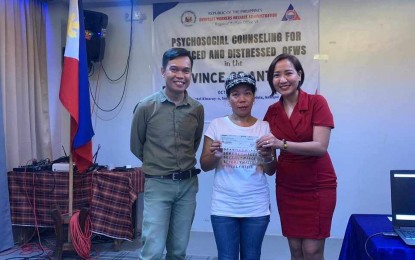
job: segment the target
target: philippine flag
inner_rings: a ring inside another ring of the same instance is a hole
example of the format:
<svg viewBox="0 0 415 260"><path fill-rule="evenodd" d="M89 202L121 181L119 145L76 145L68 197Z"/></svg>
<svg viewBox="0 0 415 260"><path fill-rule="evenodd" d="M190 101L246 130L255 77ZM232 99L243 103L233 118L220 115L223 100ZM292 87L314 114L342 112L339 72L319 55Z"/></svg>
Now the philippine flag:
<svg viewBox="0 0 415 260"><path fill-rule="evenodd" d="M92 164L92 138L94 134L92 126L90 104L89 86L88 75L86 46L82 0L70 0L69 9L67 31L67 35L59 97L63 105L68 111L71 118L70 137L72 157L80 173L84 171Z"/></svg>

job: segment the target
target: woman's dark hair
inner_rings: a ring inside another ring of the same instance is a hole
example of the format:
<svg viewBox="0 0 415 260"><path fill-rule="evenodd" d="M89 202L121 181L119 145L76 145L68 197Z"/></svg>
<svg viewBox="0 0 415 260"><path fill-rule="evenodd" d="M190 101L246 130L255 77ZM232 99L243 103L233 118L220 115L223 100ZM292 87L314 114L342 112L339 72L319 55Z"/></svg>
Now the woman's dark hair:
<svg viewBox="0 0 415 260"><path fill-rule="evenodd" d="M172 49L168 49L163 55L162 64L162 66L165 70L167 66L167 63L171 60L175 59L178 57L185 56L189 57L189 58L191 62L191 69L193 65L193 59L190 52L186 49L182 48L170 48Z"/></svg>
<svg viewBox="0 0 415 260"><path fill-rule="evenodd" d="M274 72L276 64L280 61L286 59L290 61L293 65L298 74L299 73L301 72L301 80L298 85L296 89L300 89L304 81L305 77L305 73L303 68L299 60L295 56L288 54L283 53L274 58L269 67L267 75L267 79L272 92L270 96L275 95L276 91L273 85Z"/></svg>

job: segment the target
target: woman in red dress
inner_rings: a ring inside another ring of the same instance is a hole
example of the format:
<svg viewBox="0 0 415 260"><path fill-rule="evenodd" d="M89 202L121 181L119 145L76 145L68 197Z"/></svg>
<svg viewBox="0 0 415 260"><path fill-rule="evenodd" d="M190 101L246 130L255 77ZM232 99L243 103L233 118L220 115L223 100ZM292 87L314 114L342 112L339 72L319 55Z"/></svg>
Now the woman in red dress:
<svg viewBox="0 0 415 260"><path fill-rule="evenodd" d="M257 143L258 147L265 146L280 150L277 169L276 184L276 191L277 203L280 216L283 235L288 238L291 255L291 259L323 259L325 239L330 236L331 221L336 203L336 196L337 178L329 155L327 151L331 130L334 126L333 117L325 98L319 95L310 95L300 89L305 77L304 71L300 62L294 55L281 54L272 61L268 71L268 80L273 96L277 91L281 96L280 100L269 107L264 119L269 122L272 133L259 139Z"/></svg>

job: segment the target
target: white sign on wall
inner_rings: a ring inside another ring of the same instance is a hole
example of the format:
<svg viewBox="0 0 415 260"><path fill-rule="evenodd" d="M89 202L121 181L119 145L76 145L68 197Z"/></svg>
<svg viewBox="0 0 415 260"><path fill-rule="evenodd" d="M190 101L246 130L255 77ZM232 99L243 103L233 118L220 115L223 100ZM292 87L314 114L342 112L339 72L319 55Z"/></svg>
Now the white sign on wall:
<svg viewBox="0 0 415 260"><path fill-rule="evenodd" d="M188 89L189 94L205 106L205 121L210 121L214 118L224 116L223 108L227 105L224 83L227 76L231 72L243 71L252 73L257 80L257 87L256 100L253 110L253 115L262 118L269 105L277 101L279 96L270 97L271 91L267 79L267 70L274 57L282 53L289 53L297 56L303 65L306 77L302 89L309 93L318 93L319 81L319 61L312 58L319 53L319 32L318 28L319 4L316 0L312 1L296 0L286 1L266 0L264 1L230 1L191 3L170 3L153 5L153 53L155 69L154 74L154 90L158 91L166 83L161 76L162 56L165 51L172 47L180 47L185 48L192 52L194 59L192 84Z"/></svg>

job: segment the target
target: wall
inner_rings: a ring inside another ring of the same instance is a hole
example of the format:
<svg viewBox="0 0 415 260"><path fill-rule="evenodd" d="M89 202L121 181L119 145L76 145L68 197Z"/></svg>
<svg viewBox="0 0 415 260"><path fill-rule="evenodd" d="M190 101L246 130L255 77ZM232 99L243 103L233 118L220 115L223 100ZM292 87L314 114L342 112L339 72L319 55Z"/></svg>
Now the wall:
<svg viewBox="0 0 415 260"><path fill-rule="evenodd" d="M414 66L415 49L411 47L415 39L415 33L411 26L415 21L411 11L415 6L415 2L402 0L394 2L384 0L380 1L325 1L321 2L320 43L321 53L329 55L329 61L321 63L321 90L328 100L335 118L336 128L334 129L330 145L330 151L338 176L338 203L333 222L333 236L341 236L344 232L348 217L353 213L372 213L391 214L390 200L389 171L393 169L415 169L415 162L412 158L415 153L414 122L415 105L413 99L415 95L413 84L415 76L411 71Z"/></svg>
<svg viewBox="0 0 415 260"><path fill-rule="evenodd" d="M329 150L338 176L338 198L332 228L332 237L339 238L343 237L348 218L352 213L390 213L389 173L390 169L415 169L415 162L412 158L415 153L414 121L415 107L413 101L415 89L412 85L415 80L415 73L409 70L415 67L414 31L415 17L412 13L415 7L415 3L410 0L389 1L385 0L363 0L359 1L321 0L320 5L320 54L327 55L328 59L321 61L321 94L327 98L335 118L336 127L332 132ZM95 152L100 144L98 163L103 164L112 164L116 166L129 165L138 166L142 164L129 152L130 125L134 106L138 100L152 93L152 72L151 61L151 53L152 5L139 5L138 9L148 17L142 23L133 21L133 36L128 79L121 105L112 112L94 111L93 122L96 134L93 141ZM112 78L116 78L122 74L127 61L130 23L125 20L125 14L130 12L130 7L123 5L98 6L92 4L84 8L105 13L109 16L109 24L107 29L106 50L103 64L106 71ZM111 84L102 73L95 71L91 79L92 93L98 93L98 104L107 110L114 107L122 96L124 84L123 79ZM198 196L198 205L193 230L204 231L212 231L209 219L210 192L213 178L211 172L200 175L200 190ZM62 135L55 136L55 151L61 150L61 143L67 143L67 122L61 120L58 113L55 124L62 128ZM274 198L272 196L272 219L267 234L281 234ZM60 75L60 67L49 65L49 73L55 78ZM61 18L53 14L51 19L55 19L55 30L59 30ZM56 56L62 41L54 41L49 44L55 46ZM275 192L273 178L268 178L272 194ZM57 3L54 9L66 9L65 5ZM50 88L59 88L55 79L55 84L50 84Z"/></svg>

